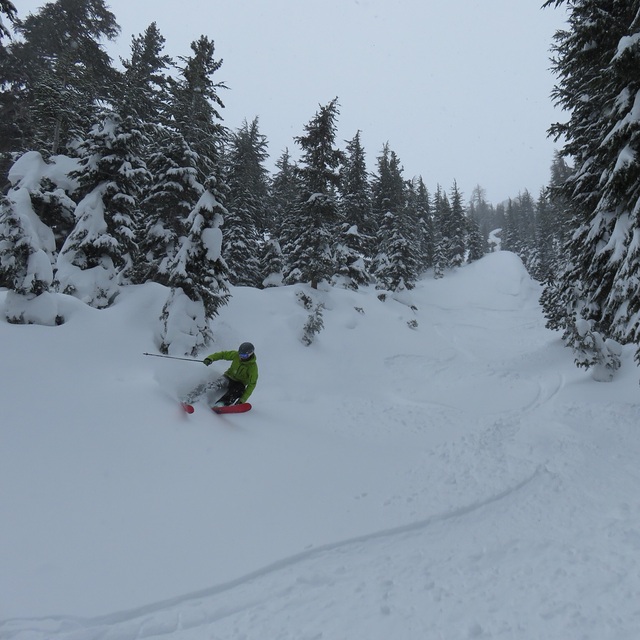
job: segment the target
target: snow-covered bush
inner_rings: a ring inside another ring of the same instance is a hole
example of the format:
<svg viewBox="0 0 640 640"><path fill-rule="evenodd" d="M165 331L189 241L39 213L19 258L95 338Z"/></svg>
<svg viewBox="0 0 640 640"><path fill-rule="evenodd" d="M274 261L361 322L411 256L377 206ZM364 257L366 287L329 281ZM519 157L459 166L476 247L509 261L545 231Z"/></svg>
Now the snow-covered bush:
<svg viewBox="0 0 640 640"><path fill-rule="evenodd" d="M297 291L295 295L299 303L304 309L309 310L313 307L313 299L309 295L302 291Z"/></svg>
<svg viewBox="0 0 640 640"><path fill-rule="evenodd" d="M310 346L315 339L315 336L324 328L323 315L324 305L320 303L315 306L315 308L309 316L303 328L301 340L306 346Z"/></svg>
<svg viewBox="0 0 640 640"><path fill-rule="evenodd" d="M577 337L574 344L574 348L576 355L575 361L577 366L590 369L593 379L600 382L606 382L611 381L615 372L620 368L622 348L620 344L614 340L604 338L599 332L592 329L592 322L581 318L576 323Z"/></svg>

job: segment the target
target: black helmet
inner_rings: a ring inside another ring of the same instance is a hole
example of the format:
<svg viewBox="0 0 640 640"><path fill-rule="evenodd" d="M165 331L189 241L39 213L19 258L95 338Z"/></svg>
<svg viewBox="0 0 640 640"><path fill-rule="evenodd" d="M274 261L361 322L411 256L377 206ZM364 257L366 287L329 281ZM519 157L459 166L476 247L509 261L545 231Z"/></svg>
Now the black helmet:
<svg viewBox="0 0 640 640"><path fill-rule="evenodd" d="M253 344L249 342L244 342L239 347L238 351L240 358L245 360L250 358L254 353L255 349Z"/></svg>

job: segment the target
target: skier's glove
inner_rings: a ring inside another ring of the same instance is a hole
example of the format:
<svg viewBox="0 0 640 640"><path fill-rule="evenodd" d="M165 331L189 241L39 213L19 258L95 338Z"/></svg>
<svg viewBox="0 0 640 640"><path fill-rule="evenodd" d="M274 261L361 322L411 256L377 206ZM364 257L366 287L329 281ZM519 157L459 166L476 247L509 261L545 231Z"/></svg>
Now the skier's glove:
<svg viewBox="0 0 640 640"><path fill-rule="evenodd" d="M207 357L203 360L203 363L207 366L209 366L213 361L211 358Z"/></svg>

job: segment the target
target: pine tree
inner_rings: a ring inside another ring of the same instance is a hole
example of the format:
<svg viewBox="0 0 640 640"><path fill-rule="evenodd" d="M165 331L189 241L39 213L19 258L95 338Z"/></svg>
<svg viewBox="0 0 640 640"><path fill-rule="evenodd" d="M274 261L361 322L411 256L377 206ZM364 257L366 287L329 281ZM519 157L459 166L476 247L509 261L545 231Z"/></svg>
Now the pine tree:
<svg viewBox="0 0 640 640"><path fill-rule="evenodd" d="M370 282L369 264L373 249L375 230L374 230L370 187L366 165L365 153L360 140L360 131L358 131L352 140L347 143L344 163L341 171L340 224L337 260L337 275L340 276L345 286L355 289Z"/></svg>
<svg viewBox="0 0 640 640"><path fill-rule="evenodd" d="M554 235L554 213L549 201L549 189L542 189L539 196L536 206L536 245L535 256L532 265L530 265L530 273L536 279L542 282L547 282L555 271L558 265L558 249Z"/></svg>
<svg viewBox="0 0 640 640"><path fill-rule="evenodd" d="M167 231L165 239L170 245L171 252L166 263L167 283L171 291L161 313L158 343L160 351L195 355L213 338L209 323L229 298L227 266L222 256L222 224L228 212L224 205L228 191L222 163L223 148L226 132L218 109L224 106L217 91L225 86L221 83L214 83L213 76L223 63L214 59L215 47L213 41L202 35L198 40L191 44L192 56L181 59L180 79L172 83L170 111L178 135L177 142L179 150L168 160L166 176L175 171L182 179L191 181L190 194L200 190L199 199L194 203L187 199L181 209L173 214L177 219L171 220L171 212L165 208L161 232ZM187 207L190 212L184 217Z"/></svg>
<svg viewBox="0 0 640 640"><path fill-rule="evenodd" d="M550 172L551 174L549 184L548 203L552 213L553 218L551 230L557 248L558 254L572 233L571 218L571 209L570 202L564 192L564 186L571 176L573 170L559 152L555 150Z"/></svg>
<svg viewBox="0 0 640 640"><path fill-rule="evenodd" d="M215 174L220 193L226 188L222 179L222 155L227 133L223 125L220 110L224 105L218 91L227 88L225 84L213 82L213 77L222 65L222 60L215 60L215 43L202 35L198 40L191 43L192 56L180 58L179 79L172 82L170 114L176 127L197 155L200 175L199 180L202 184L211 174Z"/></svg>
<svg viewBox="0 0 640 640"><path fill-rule="evenodd" d="M555 280L546 286L542 299L549 326L562 329L565 342L576 350L578 364L591 367L595 362L613 372L619 363L609 340L640 343L640 310L638 278L640 259L637 238L640 229L638 185L640 181L640 164L638 160L640 123L637 97L640 91L638 34L640 30L640 2L582 0L569 4L569 28L556 35L554 69L560 81L553 94L556 100L570 115L569 121L552 126L552 134L564 137L563 156L572 156L576 166L561 189L571 207L573 232L565 248L566 265ZM562 0L550 1L545 6L564 4Z"/></svg>
<svg viewBox="0 0 640 640"><path fill-rule="evenodd" d="M418 226L417 230L418 238L419 266L420 270L427 270L433 266L434 252L434 230L431 201L429 193L423 181L422 176L419 176L414 182L413 187L415 194L415 204Z"/></svg>
<svg viewBox="0 0 640 640"><path fill-rule="evenodd" d="M371 246L375 233L375 224L373 219L371 186L366 164L366 154L361 142L360 132L359 130L351 141L347 142L344 164L341 171L341 185L340 183L342 217L349 225L357 227L358 233L363 240L364 246L369 247L369 256L371 252Z"/></svg>
<svg viewBox="0 0 640 640"><path fill-rule="evenodd" d="M30 148L57 154L85 132L93 121L100 101L110 101L112 87L117 84L117 74L111 64L111 60L100 44L102 39L114 40L120 30L115 17L108 9L105 0L57 0L44 5L37 12L17 21L15 29L21 38L9 44L7 62L15 69L9 76L11 94L16 99L6 108L14 108L14 116L20 124L21 139L5 141L6 148L14 150Z"/></svg>
<svg viewBox="0 0 640 640"><path fill-rule="evenodd" d="M493 205L487 202L486 197L486 190L477 184L472 191L469 203L470 210L473 210L473 216L479 226L482 237L486 243L490 234L503 225L503 221L499 219L496 210Z"/></svg>
<svg viewBox="0 0 640 640"><path fill-rule="evenodd" d="M153 281L169 286L169 266L174 260L181 238L187 234L186 222L193 209L204 192L204 187L198 180L198 156L179 132L166 127L157 130L155 138L157 149L149 158L148 167L152 178L141 204L143 224L139 240L140 257L135 270L135 278L137 282Z"/></svg>
<svg viewBox="0 0 640 640"><path fill-rule="evenodd" d="M451 226L451 207L447 195L442 190L441 186L437 185L433 200L434 222L434 257L433 261L434 273L434 278L442 278L446 268L450 267L449 244L449 230Z"/></svg>
<svg viewBox="0 0 640 640"><path fill-rule="evenodd" d="M158 343L159 349L164 353L182 353L194 356L213 339L209 322L228 301L229 294L226 264L222 258L222 233L220 228L226 210L220 201L216 183L213 177L204 184L205 190L185 222L186 236L181 237L174 257L168 267L170 292L160 317L161 328Z"/></svg>
<svg viewBox="0 0 640 640"><path fill-rule="evenodd" d="M446 227L443 231L443 235L447 238L446 251L447 262L450 267L459 267L465 262L467 227L462 195L458 188L457 184L455 180L451 190L451 205Z"/></svg>
<svg viewBox="0 0 640 640"><path fill-rule="evenodd" d="M502 227L501 240L501 250L518 253L520 247L515 209L513 199L509 198L505 208L505 219Z"/></svg>
<svg viewBox="0 0 640 640"><path fill-rule="evenodd" d="M25 111L19 92L19 79L20 75L16 67L15 61L8 53L3 41L4 37L11 38L11 34L7 26L2 19L3 12L10 23L14 24L16 20L16 10L14 5L7 0L0 0L0 191L4 190L7 172L12 163L11 151L17 151L20 145L16 143L23 138L22 124L17 116L18 112Z"/></svg>
<svg viewBox="0 0 640 640"><path fill-rule="evenodd" d="M9 0L0 0L0 40L1 41L3 37L10 37L10 33L2 19L3 14L11 23L15 23L17 14L16 6ZM0 48L2 48L2 45L0 41Z"/></svg>
<svg viewBox="0 0 640 640"><path fill-rule="evenodd" d="M182 65L179 79L169 81L169 94L166 105L159 106L164 100L164 84L156 75L170 62L160 54L162 39L155 29L149 28L142 41L134 39L134 53L127 69L138 69L134 75L146 79L145 83L148 88L141 97L143 107L160 110L157 114L161 122L152 131L152 148L147 149L152 180L141 204L144 220L140 243L141 259L135 274L136 281L151 280L169 286L172 266L183 242L190 242L188 220L206 190L204 185L208 183L216 185L215 199L219 206L217 213L227 213L223 205L226 190L222 175L221 157L225 131L220 122L221 118L218 108L222 105L216 90L224 85L214 83L212 77L222 63L214 60L215 44L203 36L191 44L193 56L181 59ZM195 274L184 274L188 280Z"/></svg>
<svg viewBox="0 0 640 640"><path fill-rule="evenodd" d="M373 191L374 205L379 222L378 249L374 264L374 273L377 279L377 287L394 291L414 288L419 272L419 256L416 241L417 213L408 196L408 188L402 176L402 168L396 154L385 144L381 155L378 159L378 175L374 178Z"/></svg>
<svg viewBox="0 0 640 640"><path fill-rule="evenodd" d="M505 231L503 235L503 249L515 252L522 260L526 268L531 271L536 250L536 221L535 204L529 192L526 190L517 196L514 200L510 199L507 207Z"/></svg>
<svg viewBox="0 0 640 640"><path fill-rule="evenodd" d="M53 281L52 259L55 249L55 240L52 230L40 221L32 207L29 191L24 187L11 190L8 196L0 196L0 285L8 287L4 308L4 315L8 322L22 324L33 323L49 325L58 324L62 321L57 312L57 305L55 299L50 293Z"/></svg>
<svg viewBox="0 0 640 640"><path fill-rule="evenodd" d="M301 186L300 199L294 213L295 219L289 220L284 233L285 244L283 248L287 261L286 281L290 283L307 282L315 289L321 281L330 279L335 274L335 237L338 220L338 206L336 190L340 183L339 169L344 157L342 152L335 147L336 121L339 114L337 97L327 105L321 107L314 117L305 127L305 134L294 139L303 150L298 173Z"/></svg>
<svg viewBox="0 0 640 640"><path fill-rule="evenodd" d="M265 288L270 287L281 286L283 280L284 264L285 264L282 250L279 241L273 237L268 237L263 244L260 260L260 270L265 276L260 285Z"/></svg>
<svg viewBox="0 0 640 640"><path fill-rule="evenodd" d="M14 189L23 188L27 189L33 211L42 222L53 232L55 240L51 253L54 260L60 248L73 228L75 221L73 214L76 204L72 198L77 188L76 181L69 176L78 166L76 160L63 156L55 156L46 161L38 151L28 151L17 158L9 171L9 178ZM38 176L38 181L33 177Z"/></svg>
<svg viewBox="0 0 640 640"><path fill-rule="evenodd" d="M444 241L440 230L436 229L434 236L434 246L433 269L434 280L444 277L444 274L446 266L446 259L444 253Z"/></svg>
<svg viewBox="0 0 640 640"><path fill-rule="evenodd" d="M166 72L173 67L173 62L169 56L162 53L166 39L161 35L156 23L152 22L142 35L132 37L130 58L122 60L124 70L118 86L118 100L120 104L127 103L130 111L134 113L140 121L148 125L152 123L167 123L168 117L166 106L169 102L169 80Z"/></svg>
<svg viewBox="0 0 640 640"><path fill-rule="evenodd" d="M260 258L263 244L260 237L266 226L268 197L268 173L263 164L268 157L266 137L259 132L258 119L256 118L249 124L245 121L240 129L231 137L227 160L227 178L229 186L229 193L227 204L228 213L225 218L224 232L225 236L223 256L229 267L229 279L233 285L260 286L265 276L261 270Z"/></svg>
<svg viewBox="0 0 640 640"><path fill-rule="evenodd" d="M266 231L274 238L282 239L282 232L285 221L291 219L293 215L293 211L301 197L301 186L298 167L292 160L287 148L276 162L276 171L271 181L270 207L271 211L267 221Z"/></svg>
<svg viewBox="0 0 640 640"><path fill-rule="evenodd" d="M473 211L470 211L467 217L467 242L468 254L467 259L469 263L479 260L485 255L485 243L478 222L475 217Z"/></svg>
<svg viewBox="0 0 640 640"><path fill-rule="evenodd" d="M266 239L261 256L261 272L266 275L262 286L277 286L282 285L287 262L281 245L284 240L284 232L288 227L295 228L297 202L300 200L301 187L296 164L292 161L287 148L276 162L277 170L271 182L270 205L270 213L267 220Z"/></svg>
<svg viewBox="0 0 640 640"><path fill-rule="evenodd" d="M503 249L503 241L507 223L507 216L505 203L498 203L495 208L495 216L494 239L495 244L493 250L496 251Z"/></svg>
<svg viewBox="0 0 640 640"><path fill-rule="evenodd" d="M64 243L57 261L57 278L61 292L77 296L88 304L100 308L109 306L117 296L120 284L127 284L137 258L136 223L141 192L149 177L145 164L138 154L143 142L143 134L133 117L124 118L114 111L105 111L80 148L81 166L77 176L80 194L84 196L75 209L76 226Z"/></svg>

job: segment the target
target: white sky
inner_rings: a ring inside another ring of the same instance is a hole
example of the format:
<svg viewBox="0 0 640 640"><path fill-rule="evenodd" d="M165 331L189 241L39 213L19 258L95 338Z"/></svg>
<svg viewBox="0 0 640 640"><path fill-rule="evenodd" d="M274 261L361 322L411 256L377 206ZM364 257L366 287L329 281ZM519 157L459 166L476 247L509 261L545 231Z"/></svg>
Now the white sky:
<svg viewBox="0 0 640 640"><path fill-rule="evenodd" d="M203 33L215 41L217 58L225 60L215 79L226 83L231 90L223 92L225 124L234 129L259 115L261 132L267 136L273 163L286 146L297 157L298 149L293 140L319 108L337 96L341 105L338 140L351 139L359 128L371 169L385 141L399 155L407 178L420 173L431 192L438 183L449 190L455 178L467 199L476 183L484 187L489 201L497 203L528 188L535 197L548 180L555 144L545 135L549 126L562 117L549 98L555 80L550 70L549 52L554 32L563 25L564 14L557 9L540 10L541 0L218 0L209 3L198 0L109 0L109 5L123 30L116 46L107 47L112 55L128 57L131 36L141 33L154 20L167 41L165 52L174 57L190 54L189 44ZM14 0L21 16L42 6L41 0Z"/></svg>

